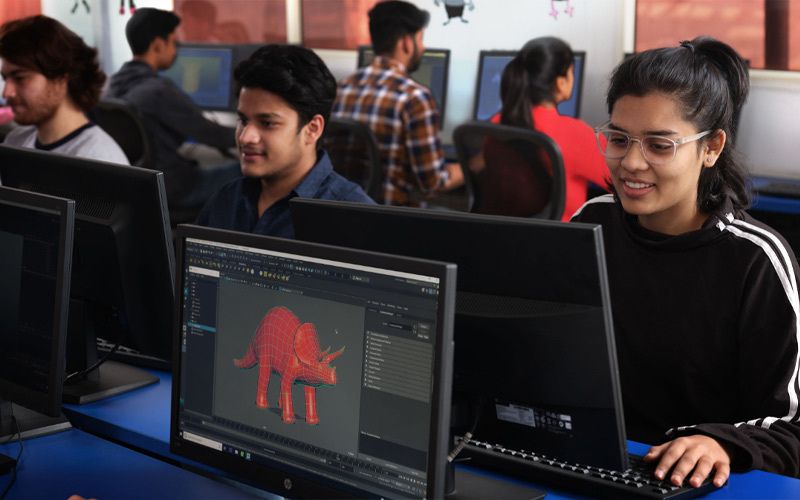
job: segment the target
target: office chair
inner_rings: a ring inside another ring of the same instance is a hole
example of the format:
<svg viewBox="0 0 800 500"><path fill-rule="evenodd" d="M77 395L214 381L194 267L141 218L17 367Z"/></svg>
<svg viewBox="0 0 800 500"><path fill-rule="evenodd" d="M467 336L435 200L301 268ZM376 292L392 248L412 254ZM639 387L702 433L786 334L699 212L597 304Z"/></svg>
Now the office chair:
<svg viewBox="0 0 800 500"><path fill-rule="evenodd" d="M157 168L152 144L153 140L145 126L142 117L136 108L124 100L111 98L103 98L89 113L90 119L110 135L118 144L126 155L131 165L151 169ZM177 207L169 205L170 226L174 229L179 223L190 223L194 221L203 205L192 207Z"/></svg>
<svg viewBox="0 0 800 500"><path fill-rule="evenodd" d="M547 136L534 130L483 122L473 121L458 126L454 131L453 136L460 164L465 168L465 184L474 199L469 211L477 213L560 220L564 209L565 201L565 177L561 153L554 141Z"/></svg>
<svg viewBox="0 0 800 500"><path fill-rule="evenodd" d="M379 153L377 141L370 128L365 124L350 119L331 117L326 126L323 142L332 162L335 171L347 179L360 185L369 196L376 200L382 197L382 187L384 175Z"/></svg>
<svg viewBox="0 0 800 500"><path fill-rule="evenodd" d="M98 125L116 141L127 157L131 165L146 168L153 168L152 142L148 137L148 133L143 124L142 118L136 109L130 104L123 100L110 98L105 98L100 100L96 106L89 113L91 120Z"/></svg>

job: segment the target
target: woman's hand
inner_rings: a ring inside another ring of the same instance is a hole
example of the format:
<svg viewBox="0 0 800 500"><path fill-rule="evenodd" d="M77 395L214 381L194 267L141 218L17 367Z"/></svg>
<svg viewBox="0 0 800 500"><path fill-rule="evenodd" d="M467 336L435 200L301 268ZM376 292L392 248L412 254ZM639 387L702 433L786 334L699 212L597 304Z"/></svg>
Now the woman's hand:
<svg viewBox="0 0 800 500"><path fill-rule="evenodd" d="M715 439L701 435L693 435L678 438L661 445L652 447L644 457L645 462L653 462L660 459L655 470L655 476L660 480L665 479L668 472L673 469L669 479L671 483L677 486L681 486L685 478L689 477L689 484L694 487L699 487L715 468L713 483L717 488L723 486L730 474L730 457L723 447Z"/></svg>

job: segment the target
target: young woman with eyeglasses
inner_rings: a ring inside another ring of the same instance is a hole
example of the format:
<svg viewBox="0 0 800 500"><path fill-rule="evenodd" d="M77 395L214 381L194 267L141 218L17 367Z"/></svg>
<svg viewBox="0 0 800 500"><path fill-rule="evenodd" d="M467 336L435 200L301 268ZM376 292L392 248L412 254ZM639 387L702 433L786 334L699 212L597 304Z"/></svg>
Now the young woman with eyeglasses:
<svg viewBox="0 0 800 500"><path fill-rule="evenodd" d="M656 464L656 477L696 486L708 477L719 487L732 471L760 469L796 476L800 470L798 350L798 267L793 251L778 233L745 213L749 200L744 171L733 147L737 119L749 90L748 68L730 46L705 36L674 47L645 51L622 62L613 73L607 96L610 121L597 130L598 144L606 160L615 194L588 201L572 220L602 224L603 229L628 437L642 442L663 443L650 449L645 459Z"/></svg>

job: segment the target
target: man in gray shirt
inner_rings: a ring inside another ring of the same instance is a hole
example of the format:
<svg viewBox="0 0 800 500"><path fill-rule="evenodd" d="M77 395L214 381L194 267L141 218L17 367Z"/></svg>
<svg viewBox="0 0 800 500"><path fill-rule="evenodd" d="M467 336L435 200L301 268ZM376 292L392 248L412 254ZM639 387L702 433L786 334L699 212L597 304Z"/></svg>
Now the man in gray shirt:
<svg viewBox="0 0 800 500"><path fill-rule="evenodd" d="M5 83L2 95L14 113L14 121L20 126L12 129L5 137L4 144L48 151L123 164L130 164L123 151L107 133L89 121L86 114L97 102L106 76L99 68L96 50L87 46L80 37L55 20L42 15L7 22L0 27L0 58L2 62L0 73Z"/></svg>
<svg viewBox="0 0 800 500"><path fill-rule="evenodd" d="M179 147L189 139L196 142L221 149L235 148L235 129L217 124L206 119L190 97L169 79L159 75L158 71L165 70L172 66L177 52L175 31L180 22L179 17L168 11L151 8L139 8L126 24L126 36L134 57L111 77L107 96L127 101L137 108L152 139L156 167L164 172L168 200L172 207L188 208L201 206L209 196L225 183L240 176L239 161L232 160L225 164L200 167L197 162L180 154Z"/></svg>

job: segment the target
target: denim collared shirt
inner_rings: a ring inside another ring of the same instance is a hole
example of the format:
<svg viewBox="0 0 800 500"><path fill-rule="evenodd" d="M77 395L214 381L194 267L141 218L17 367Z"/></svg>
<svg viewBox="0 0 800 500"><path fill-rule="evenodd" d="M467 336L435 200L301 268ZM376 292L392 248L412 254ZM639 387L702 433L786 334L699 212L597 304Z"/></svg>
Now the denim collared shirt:
<svg viewBox="0 0 800 500"><path fill-rule="evenodd" d="M259 217L258 212L258 202L261 189L260 179L241 177L225 185L208 200L198 217L197 224L216 228L288 238L294 238L294 229L291 221L289 200L295 197L370 203L374 203L360 187L334 172L328 155L323 151L320 155L316 164L299 184L284 198L274 203Z"/></svg>

